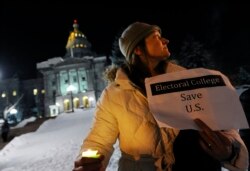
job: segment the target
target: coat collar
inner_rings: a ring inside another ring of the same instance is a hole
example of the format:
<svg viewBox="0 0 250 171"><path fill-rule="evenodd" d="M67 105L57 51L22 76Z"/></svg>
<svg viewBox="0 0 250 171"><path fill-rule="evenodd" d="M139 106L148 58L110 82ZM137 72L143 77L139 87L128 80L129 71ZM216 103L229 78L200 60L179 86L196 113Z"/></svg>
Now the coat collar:
<svg viewBox="0 0 250 171"><path fill-rule="evenodd" d="M135 89L136 85L133 84L129 79L125 72L124 72L121 68L117 70L115 81L116 85L117 85L124 89Z"/></svg>

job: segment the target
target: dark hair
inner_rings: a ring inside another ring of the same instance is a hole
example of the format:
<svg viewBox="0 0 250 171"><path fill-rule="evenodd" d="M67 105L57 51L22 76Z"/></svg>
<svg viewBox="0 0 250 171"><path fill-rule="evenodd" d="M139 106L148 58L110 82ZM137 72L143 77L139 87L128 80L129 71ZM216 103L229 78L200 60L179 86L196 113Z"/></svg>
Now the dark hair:
<svg viewBox="0 0 250 171"><path fill-rule="evenodd" d="M150 77L152 76L148 68L141 60L139 56L133 53L130 59L128 60L126 64L122 66L122 68L128 76L128 77L136 86L140 88L144 95L145 94L146 96L145 79L145 78ZM162 61L156 66L155 71L160 74L161 74L165 73L166 61ZM136 47L138 47L142 50L144 54L147 54L146 47L145 39L144 39L138 43Z"/></svg>

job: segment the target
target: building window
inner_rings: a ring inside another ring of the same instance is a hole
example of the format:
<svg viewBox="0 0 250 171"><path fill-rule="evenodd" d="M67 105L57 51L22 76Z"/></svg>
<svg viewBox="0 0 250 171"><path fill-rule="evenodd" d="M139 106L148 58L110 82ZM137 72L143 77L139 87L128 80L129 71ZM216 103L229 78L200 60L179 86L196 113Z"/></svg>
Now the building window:
<svg viewBox="0 0 250 171"><path fill-rule="evenodd" d="M38 90L37 89L33 89L33 95L37 95L38 94Z"/></svg>
<svg viewBox="0 0 250 171"><path fill-rule="evenodd" d="M65 80L65 84L68 84L68 80Z"/></svg>
<svg viewBox="0 0 250 171"><path fill-rule="evenodd" d="M87 79L84 77L82 77L82 81L85 81Z"/></svg>
<svg viewBox="0 0 250 171"><path fill-rule="evenodd" d="M6 93L4 93L6 92L2 93L1 97L2 95L2 98L4 98L6 97Z"/></svg>
<svg viewBox="0 0 250 171"><path fill-rule="evenodd" d="M43 88L41 91L42 94L45 94L45 90Z"/></svg>
<svg viewBox="0 0 250 171"><path fill-rule="evenodd" d="M12 95L14 96L18 95L17 94L16 90L13 90Z"/></svg>

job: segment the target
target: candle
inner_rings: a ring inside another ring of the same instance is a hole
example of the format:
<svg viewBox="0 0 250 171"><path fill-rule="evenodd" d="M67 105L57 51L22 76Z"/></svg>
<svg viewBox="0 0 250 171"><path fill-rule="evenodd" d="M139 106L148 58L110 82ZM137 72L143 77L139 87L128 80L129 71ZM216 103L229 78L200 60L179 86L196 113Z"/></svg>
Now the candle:
<svg viewBox="0 0 250 171"><path fill-rule="evenodd" d="M99 155L97 150L93 150L89 149L83 152L82 153L82 157L95 158L99 158L100 157L100 153Z"/></svg>

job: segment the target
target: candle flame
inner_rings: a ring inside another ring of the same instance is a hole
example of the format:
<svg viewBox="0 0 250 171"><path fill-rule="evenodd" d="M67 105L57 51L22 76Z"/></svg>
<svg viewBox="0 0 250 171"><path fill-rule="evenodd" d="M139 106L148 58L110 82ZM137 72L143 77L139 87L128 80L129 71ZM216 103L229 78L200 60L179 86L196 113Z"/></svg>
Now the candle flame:
<svg viewBox="0 0 250 171"><path fill-rule="evenodd" d="M100 157L100 154L96 154L99 152L97 150L93 150L89 149L83 152L82 153L82 157L98 158Z"/></svg>

